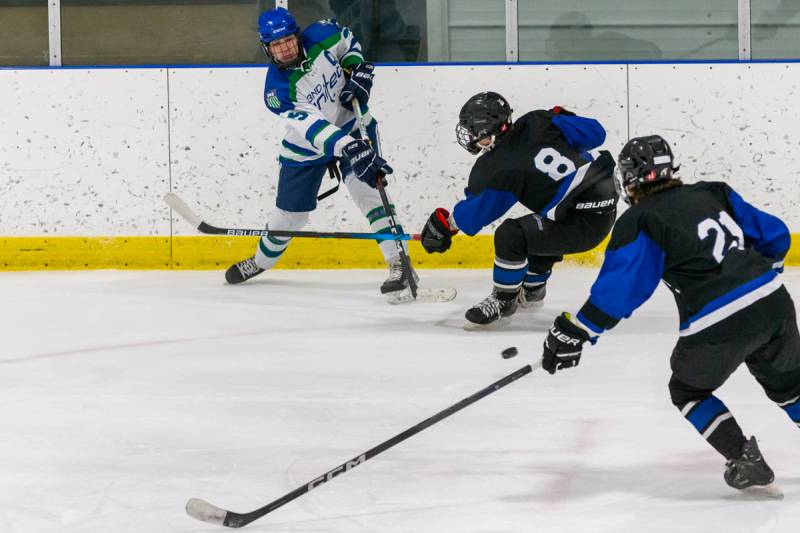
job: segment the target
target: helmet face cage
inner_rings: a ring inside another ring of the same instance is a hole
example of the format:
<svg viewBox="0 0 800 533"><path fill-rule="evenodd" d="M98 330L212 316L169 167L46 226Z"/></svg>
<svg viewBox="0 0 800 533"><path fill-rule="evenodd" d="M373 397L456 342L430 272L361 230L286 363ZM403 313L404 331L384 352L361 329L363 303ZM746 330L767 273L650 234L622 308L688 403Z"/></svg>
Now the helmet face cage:
<svg viewBox="0 0 800 533"><path fill-rule="evenodd" d="M291 67L300 63L302 52L297 34L299 33L299 28L293 16L284 8L280 7L265 12L260 15L258 21L259 37L262 48L270 61L281 67ZM279 62L270 51L270 44L277 40L292 35L298 40L298 53L296 58L289 62Z"/></svg>
<svg viewBox="0 0 800 533"><path fill-rule="evenodd" d="M494 140L486 146L480 146L478 142L489 137L496 137L510 130L512 110L505 98L495 92L484 92L471 97L464 105L459 114L459 122L455 129L458 144L464 148L472 154L477 154L483 151L491 149L494 145Z"/></svg>
<svg viewBox="0 0 800 533"><path fill-rule="evenodd" d="M483 150L477 143L479 137L471 132L465 125L460 123L456 125L455 130L458 144L464 148L470 153L474 155L479 153Z"/></svg>
<svg viewBox="0 0 800 533"><path fill-rule="evenodd" d="M631 203L628 189L636 189L641 185L671 179L677 168L673 166L674 159L670 146L663 138L657 135L638 137L630 140L623 148L618 158L618 164L616 172L616 183L619 193L627 203Z"/></svg>
<svg viewBox="0 0 800 533"><path fill-rule="evenodd" d="M303 52L298 36L294 33L294 38L297 42L297 53L294 59L285 62L278 60L270 50L270 46L274 40L269 43L262 42L260 43L269 61L282 68L291 68L300 64L303 59Z"/></svg>
<svg viewBox="0 0 800 533"><path fill-rule="evenodd" d="M626 204L631 205L631 199L628 193L624 176L624 172L622 168L623 163L620 161L614 173L614 182L615 188L619 196L624 200Z"/></svg>

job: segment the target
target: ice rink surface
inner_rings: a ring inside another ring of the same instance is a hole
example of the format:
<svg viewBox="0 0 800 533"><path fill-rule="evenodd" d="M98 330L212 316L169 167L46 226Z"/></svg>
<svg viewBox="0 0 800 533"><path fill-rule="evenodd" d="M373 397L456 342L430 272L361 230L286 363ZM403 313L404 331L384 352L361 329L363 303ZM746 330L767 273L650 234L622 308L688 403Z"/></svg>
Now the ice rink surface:
<svg viewBox="0 0 800 533"><path fill-rule="evenodd" d="M280 271L267 273L241 286L225 286L222 272L7 272L0 275L2 342L0 346L0 531L4 533L199 533L225 530L187 517L183 509L187 498L198 497L235 511L250 512L539 357L544 333L558 312L578 310L597 271L561 266L552 277L544 309L521 312L500 326L478 331L465 331L463 311L489 293L489 271L422 271L422 285L457 287L460 295L451 303L390 306L377 293L385 271ZM669 402L669 355L677 336L677 313L669 293L661 287L652 300L593 347L586 348L580 367L551 376L540 369L244 528L252 532L576 533L797 532L800 527L800 432L741 367L719 393L747 433L756 435L786 497L781 501L751 500L724 485L722 460ZM783 278L796 301L800 299L800 269L789 269ZM519 346L518 357L502 360L501 349Z"/></svg>

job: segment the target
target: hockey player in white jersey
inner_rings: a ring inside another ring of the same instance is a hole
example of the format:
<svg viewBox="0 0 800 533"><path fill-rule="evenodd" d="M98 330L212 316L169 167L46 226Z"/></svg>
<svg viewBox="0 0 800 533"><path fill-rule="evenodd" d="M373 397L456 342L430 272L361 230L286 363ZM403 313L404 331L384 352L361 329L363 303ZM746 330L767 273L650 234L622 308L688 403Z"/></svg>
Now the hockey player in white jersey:
<svg viewBox="0 0 800 533"><path fill-rule="evenodd" d="M280 169L275 210L268 221L267 229L297 231L303 227L317 204L317 195L323 178L330 166L338 164L351 197L376 233L390 233L389 221L375 183L393 171L379 153L377 122L370 115L367 107L374 76L374 66L364 60L359 43L350 30L332 21L315 22L301 32L290 12L280 7L262 13L259 18L260 41L270 61L264 91L264 101L269 110L286 120L287 129L279 153ZM275 266L291 239L267 235L260 240L255 255L231 266L226 273L226 280L232 284L241 283ZM392 302L409 300L408 281L404 278L396 242L387 239L378 244L389 267L389 278L381 285L381 291ZM361 138L353 106L357 100L360 105L370 142Z"/></svg>

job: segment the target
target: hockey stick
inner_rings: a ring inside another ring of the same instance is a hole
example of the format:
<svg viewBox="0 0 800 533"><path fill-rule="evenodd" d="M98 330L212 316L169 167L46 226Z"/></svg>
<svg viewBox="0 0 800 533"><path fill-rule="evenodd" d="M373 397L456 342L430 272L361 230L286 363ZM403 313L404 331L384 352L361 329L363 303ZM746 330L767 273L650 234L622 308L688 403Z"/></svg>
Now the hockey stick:
<svg viewBox="0 0 800 533"><path fill-rule="evenodd" d="M528 374L541 367L541 360L523 367L438 413L346 462L339 465L318 477L262 507L247 513L238 513L223 509L198 498L191 498L186 505L186 512L192 517L201 521L233 528L242 527L258 519L340 475L350 470L403 441Z"/></svg>
<svg viewBox="0 0 800 533"><path fill-rule="evenodd" d="M403 274L408 282L413 300L417 298L417 284L414 278L409 257L406 253L403 245L399 241L395 240L396 246L401 262ZM391 233L395 235L400 234L386 193L384 187L383 176L379 175L377 179L376 187L380 195L383 206L388 219ZM370 141L364 122L362 113L358 99L353 98L351 103L355 113L361 138L369 143Z"/></svg>
<svg viewBox="0 0 800 533"><path fill-rule="evenodd" d="M262 229L217 227L207 223L194 213L182 199L173 192L165 194L164 201L182 217L204 234L234 236L262 236L271 235L277 237L304 237L350 239L363 239L383 241L388 240L421 240L421 234L411 234L339 232L291 231Z"/></svg>

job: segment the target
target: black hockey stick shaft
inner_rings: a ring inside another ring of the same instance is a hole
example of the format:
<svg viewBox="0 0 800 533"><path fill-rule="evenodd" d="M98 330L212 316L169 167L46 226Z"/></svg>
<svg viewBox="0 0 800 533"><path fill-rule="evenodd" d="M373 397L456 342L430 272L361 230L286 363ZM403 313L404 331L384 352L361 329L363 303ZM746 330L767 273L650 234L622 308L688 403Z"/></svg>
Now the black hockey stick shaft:
<svg viewBox="0 0 800 533"><path fill-rule="evenodd" d="M170 192L165 195L164 199L167 204L183 218L195 227L202 233L212 235L239 236L263 236L270 235L278 237L300 237L321 238L383 240L421 240L421 234L364 233L358 232L327 232L274 230L255 228L218 227L203 221L177 194Z"/></svg>
<svg viewBox="0 0 800 533"><path fill-rule="evenodd" d="M421 234L387 234L356 232L329 232L274 230L266 229L232 228L223 228L212 226L202 222L198 229L201 233L231 236L263 236L270 235L275 237L304 238L360 239L385 241L392 240L410 240L421 241Z"/></svg>
<svg viewBox="0 0 800 533"><path fill-rule="evenodd" d="M248 513L238 513L222 509L200 499L193 498L186 504L186 510L189 515L199 520L233 528L242 527L258 519L340 475L350 470L414 435L525 376L541 366L541 360L525 366L434 415L363 453L343 463L305 484L262 507Z"/></svg>
<svg viewBox="0 0 800 533"><path fill-rule="evenodd" d="M413 298L416 299L418 290L417 284L412 271L410 259L407 254L403 245L398 240L394 240L396 245L401 262L403 271L409 286ZM379 176L376 186L379 193L386 213L389 221L391 233L396 236L401 235L398 228L390 205L388 199L381 176Z"/></svg>
<svg viewBox="0 0 800 533"><path fill-rule="evenodd" d="M394 240L399 255L402 267L403 273L407 281L413 298L416 299L418 287L413 275L410 260L402 243L397 240ZM384 210L389 221L391 234L397 235L401 234L396 223L394 215L385 190L383 176L379 174L377 178L376 187L379 193L383 206ZM352 103L361 136L363 140L370 142L363 116L358 99L353 98ZM380 149L377 145L375 149Z"/></svg>

